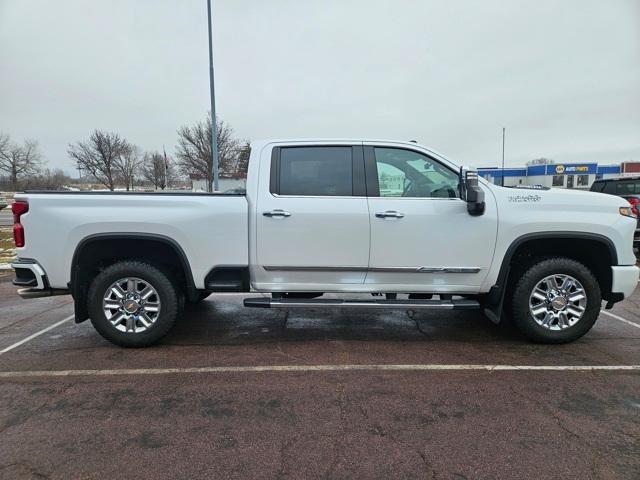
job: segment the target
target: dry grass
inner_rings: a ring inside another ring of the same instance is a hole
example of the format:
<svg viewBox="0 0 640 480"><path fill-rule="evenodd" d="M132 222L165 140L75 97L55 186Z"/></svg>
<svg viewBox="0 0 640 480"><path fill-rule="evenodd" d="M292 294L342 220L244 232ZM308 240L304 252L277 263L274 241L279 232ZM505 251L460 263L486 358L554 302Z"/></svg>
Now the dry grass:
<svg viewBox="0 0 640 480"><path fill-rule="evenodd" d="M11 262L15 256L15 246L13 240L12 230L11 227L0 227L0 264L5 264Z"/></svg>

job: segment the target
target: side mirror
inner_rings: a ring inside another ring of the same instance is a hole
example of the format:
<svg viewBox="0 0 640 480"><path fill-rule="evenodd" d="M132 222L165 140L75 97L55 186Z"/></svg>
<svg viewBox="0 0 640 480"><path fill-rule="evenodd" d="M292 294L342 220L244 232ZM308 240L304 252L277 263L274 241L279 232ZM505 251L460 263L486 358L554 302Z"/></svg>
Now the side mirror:
<svg viewBox="0 0 640 480"><path fill-rule="evenodd" d="M460 193L463 200L467 202L467 209L469 214L473 216L478 216L483 214L485 210L484 192L479 185L477 170L469 167L460 167Z"/></svg>

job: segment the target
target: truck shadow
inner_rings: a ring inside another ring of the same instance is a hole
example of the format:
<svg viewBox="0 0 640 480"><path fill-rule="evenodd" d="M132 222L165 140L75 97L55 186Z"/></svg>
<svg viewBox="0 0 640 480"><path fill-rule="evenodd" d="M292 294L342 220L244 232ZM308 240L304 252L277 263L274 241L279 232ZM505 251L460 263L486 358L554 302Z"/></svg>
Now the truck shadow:
<svg viewBox="0 0 640 480"><path fill-rule="evenodd" d="M338 341L364 341L429 342L437 341L458 342L526 342L514 328L507 325L494 325L480 311L414 311L362 309L297 309L293 310L265 309L249 309L242 306L241 299L228 297L208 300L196 305L187 305L183 316L163 343L172 344L245 344L323 340Z"/></svg>

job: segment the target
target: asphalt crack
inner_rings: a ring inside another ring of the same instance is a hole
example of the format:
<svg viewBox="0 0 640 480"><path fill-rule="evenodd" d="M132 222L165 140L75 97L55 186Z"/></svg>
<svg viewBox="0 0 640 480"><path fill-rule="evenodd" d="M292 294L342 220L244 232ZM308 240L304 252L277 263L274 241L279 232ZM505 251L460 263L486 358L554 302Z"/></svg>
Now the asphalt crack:
<svg viewBox="0 0 640 480"><path fill-rule="evenodd" d="M420 323L415 317L415 312L412 310L408 310L405 312L408 318L413 321L416 327L417 331L426 337L429 337L429 334L423 330L422 329L420 325Z"/></svg>

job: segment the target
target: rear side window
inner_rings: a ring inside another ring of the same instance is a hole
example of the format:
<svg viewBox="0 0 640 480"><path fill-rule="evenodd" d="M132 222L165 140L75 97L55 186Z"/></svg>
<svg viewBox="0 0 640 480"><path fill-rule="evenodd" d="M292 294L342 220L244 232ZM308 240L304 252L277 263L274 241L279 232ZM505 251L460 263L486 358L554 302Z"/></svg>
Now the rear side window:
<svg viewBox="0 0 640 480"><path fill-rule="evenodd" d="M280 149L280 156L277 176L278 180L274 193L281 195L312 196L353 196L352 146L324 146L322 147L284 147Z"/></svg>
<svg viewBox="0 0 640 480"><path fill-rule="evenodd" d="M615 193L618 195L631 195L640 193L640 181L633 180L631 181L621 181L616 184L616 189Z"/></svg>

